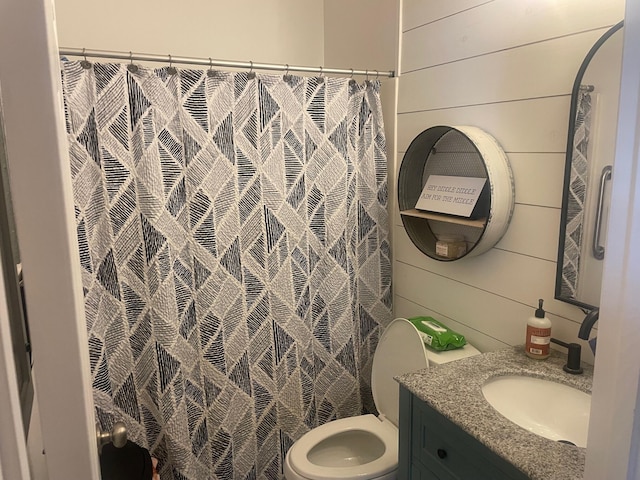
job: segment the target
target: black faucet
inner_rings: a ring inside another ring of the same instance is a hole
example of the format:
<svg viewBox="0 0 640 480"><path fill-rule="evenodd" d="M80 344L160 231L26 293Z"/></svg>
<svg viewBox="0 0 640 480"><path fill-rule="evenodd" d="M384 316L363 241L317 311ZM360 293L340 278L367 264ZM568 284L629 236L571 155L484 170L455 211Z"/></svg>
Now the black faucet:
<svg viewBox="0 0 640 480"><path fill-rule="evenodd" d="M595 323L599 318L599 308L595 308L589 312L585 317L582 323L578 334L578 338L585 340L589 340L590 333Z"/></svg>
<svg viewBox="0 0 640 480"><path fill-rule="evenodd" d="M551 338L551 342L567 348L568 354L567 359L567 363L563 366L563 370L568 373L573 374L582 374L583 370L581 366L581 345L576 343L567 343L562 341L555 338Z"/></svg>

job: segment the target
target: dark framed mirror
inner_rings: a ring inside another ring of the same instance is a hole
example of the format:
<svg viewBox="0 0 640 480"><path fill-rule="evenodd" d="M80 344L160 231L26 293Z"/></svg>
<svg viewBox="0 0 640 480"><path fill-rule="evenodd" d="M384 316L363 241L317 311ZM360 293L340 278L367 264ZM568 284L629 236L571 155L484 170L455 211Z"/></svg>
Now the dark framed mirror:
<svg viewBox="0 0 640 480"><path fill-rule="evenodd" d="M623 38L623 21L607 31L591 48L581 65L573 85L570 110L556 277L555 298L570 303L597 314L600 298L603 260L606 254L604 247L606 237L611 181L615 151Z"/></svg>

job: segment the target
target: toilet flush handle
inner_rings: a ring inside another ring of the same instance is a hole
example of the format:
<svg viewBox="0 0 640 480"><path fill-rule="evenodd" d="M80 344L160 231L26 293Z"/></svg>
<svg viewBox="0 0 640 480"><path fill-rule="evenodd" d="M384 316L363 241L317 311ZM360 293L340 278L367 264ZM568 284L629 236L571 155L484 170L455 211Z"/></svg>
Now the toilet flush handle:
<svg viewBox="0 0 640 480"><path fill-rule="evenodd" d="M111 431L103 431L98 427L96 427L98 451L100 453L104 445L111 443L117 448L121 448L125 446L127 442L127 432L125 424L121 422L116 422L113 426Z"/></svg>

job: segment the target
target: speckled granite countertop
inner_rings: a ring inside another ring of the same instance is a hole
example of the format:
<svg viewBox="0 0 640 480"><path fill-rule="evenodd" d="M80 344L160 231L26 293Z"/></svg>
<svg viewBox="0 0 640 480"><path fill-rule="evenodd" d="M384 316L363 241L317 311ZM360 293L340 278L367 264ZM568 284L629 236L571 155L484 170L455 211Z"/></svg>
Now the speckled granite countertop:
<svg viewBox="0 0 640 480"><path fill-rule="evenodd" d="M583 363L584 371L583 375L571 375L564 372L561 367L566 363L566 355L552 350L552 354L548 359L541 361L528 358L524 353L524 347L520 346L475 356L403 375L397 378L398 382L419 398L448 418L489 448L535 480L568 480L581 479L583 475L586 449L549 440L525 430L499 414L484 398L480 387L491 377L507 375L525 375L554 381L572 386L586 392L591 392L593 368Z"/></svg>

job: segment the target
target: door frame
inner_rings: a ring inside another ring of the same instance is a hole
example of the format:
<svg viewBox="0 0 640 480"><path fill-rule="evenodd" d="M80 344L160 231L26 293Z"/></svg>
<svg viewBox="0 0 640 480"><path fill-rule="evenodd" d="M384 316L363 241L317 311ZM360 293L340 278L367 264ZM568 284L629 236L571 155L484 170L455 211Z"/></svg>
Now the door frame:
<svg viewBox="0 0 640 480"><path fill-rule="evenodd" d="M14 364L13 349L11 339L11 328L9 318L9 311L5 288L4 275L0 274L0 406L0 423L1 427L0 432L0 479L30 480L29 469L23 425L19 391ZM0 273L4 266L2 257L0 255Z"/></svg>
<svg viewBox="0 0 640 480"><path fill-rule="evenodd" d="M76 238L72 191L63 111L54 5L52 0L3 0L0 5L0 80L2 90L9 173L18 239L23 269L24 284L33 353L36 398L40 413L40 423L49 480L100 479L89 363L78 248Z"/></svg>
<svg viewBox="0 0 640 480"><path fill-rule="evenodd" d="M634 479L639 478L640 416L639 388L640 368L640 310L637 297L640 290L640 188L640 58L637 47L640 43L640 1L627 0L624 23L624 43L615 160L612 181L612 194L604 264L598 334L598 341L592 397L592 414L590 420L585 473L584 478L596 480L605 478Z"/></svg>

